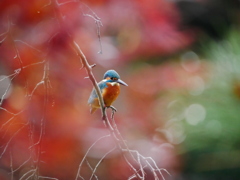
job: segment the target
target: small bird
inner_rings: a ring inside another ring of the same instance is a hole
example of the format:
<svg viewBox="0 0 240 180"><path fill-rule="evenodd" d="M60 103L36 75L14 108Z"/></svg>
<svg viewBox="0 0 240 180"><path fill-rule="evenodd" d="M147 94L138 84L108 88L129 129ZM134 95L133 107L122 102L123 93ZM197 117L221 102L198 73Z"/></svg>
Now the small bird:
<svg viewBox="0 0 240 180"><path fill-rule="evenodd" d="M98 85L99 87L104 101L105 107L111 107L112 104L117 98L120 93L120 84L126 86L128 86L125 82L121 80L119 74L114 70L109 70L104 74L103 79L103 80L98 83ZM100 106L97 94L94 88L93 89L88 100L88 104L90 105L90 113L93 114Z"/></svg>

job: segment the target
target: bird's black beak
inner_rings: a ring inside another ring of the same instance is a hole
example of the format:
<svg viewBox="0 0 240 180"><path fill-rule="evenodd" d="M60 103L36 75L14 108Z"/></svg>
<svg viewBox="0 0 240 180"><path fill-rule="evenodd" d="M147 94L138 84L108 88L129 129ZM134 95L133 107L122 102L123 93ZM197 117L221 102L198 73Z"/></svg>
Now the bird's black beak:
<svg viewBox="0 0 240 180"><path fill-rule="evenodd" d="M120 79L117 79L119 80L115 81L122 85L127 86L128 86L125 82Z"/></svg>

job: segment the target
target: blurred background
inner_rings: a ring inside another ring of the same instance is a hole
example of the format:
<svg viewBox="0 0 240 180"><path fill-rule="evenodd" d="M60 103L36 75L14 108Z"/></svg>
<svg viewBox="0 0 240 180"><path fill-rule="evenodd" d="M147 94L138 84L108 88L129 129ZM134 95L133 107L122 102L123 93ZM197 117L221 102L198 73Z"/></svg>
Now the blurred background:
<svg viewBox="0 0 240 180"><path fill-rule="evenodd" d="M172 175L162 172L166 180L204 180L239 179L240 175L240 36L239 28L240 16L239 0L153 0L87 0L83 1L73 0L34 0L30 1L20 0L1 0L0 5L0 151L0 180L51 179L68 180L75 179L80 162L91 145L98 139L108 134L101 121L101 114L99 110L91 116L87 103L92 87L91 82L85 78L87 74L70 43L72 38L77 42L91 64L97 64L93 71L97 81L101 80L106 70L115 69L129 86L121 88L121 94L114 104L118 111L115 116L115 120L122 135L127 141L130 148L154 159L160 168L164 168ZM126 180L132 173L118 151L112 151L98 167L96 173L101 180ZM114 145L110 137L105 137L98 141L88 154L88 161L93 167ZM86 179L90 178L91 172L86 161L82 166L80 174ZM146 179L153 179L149 172Z"/></svg>

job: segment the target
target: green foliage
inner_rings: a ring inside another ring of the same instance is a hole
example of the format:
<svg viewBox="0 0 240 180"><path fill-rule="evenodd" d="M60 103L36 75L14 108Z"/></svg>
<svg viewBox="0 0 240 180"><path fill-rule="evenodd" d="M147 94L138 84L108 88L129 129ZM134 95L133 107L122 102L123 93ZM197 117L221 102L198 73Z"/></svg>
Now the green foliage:
<svg viewBox="0 0 240 180"><path fill-rule="evenodd" d="M194 96L192 95L184 96L184 100L186 107L183 112L185 119L181 122L184 124L185 132L187 135L185 140L182 144L182 152L191 157L192 160L187 162L188 163L186 169L193 172L195 171L210 172L217 174L223 170L227 171L226 174L240 166L240 157L239 153L240 141L240 87L239 89L240 81L240 34L235 30L233 30L225 41L219 43L213 42L209 47L205 49L206 59L210 59L210 78L205 83L205 89L200 95ZM194 104L199 105L197 109L190 109L190 121L186 120L188 119L186 108ZM198 121L199 122L194 123L194 119L201 117L201 108L203 108L203 118Z"/></svg>

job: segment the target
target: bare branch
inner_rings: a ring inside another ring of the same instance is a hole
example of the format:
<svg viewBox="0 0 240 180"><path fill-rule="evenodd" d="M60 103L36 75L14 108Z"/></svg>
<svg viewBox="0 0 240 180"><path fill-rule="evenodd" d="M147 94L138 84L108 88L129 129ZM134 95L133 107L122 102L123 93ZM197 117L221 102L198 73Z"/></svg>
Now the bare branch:
<svg viewBox="0 0 240 180"><path fill-rule="evenodd" d="M25 125L23 126L16 131L9 140L6 144L0 156L0 160L4 154L9 146L13 138L25 127Z"/></svg>
<svg viewBox="0 0 240 180"><path fill-rule="evenodd" d="M46 179L55 180L59 180L57 178L47 177L43 176L39 176L40 179Z"/></svg>
<svg viewBox="0 0 240 180"><path fill-rule="evenodd" d="M92 167L88 161L87 159L86 161L88 166L92 172L92 178L94 176L96 180L98 180L98 179L97 175L92 171L94 171Z"/></svg>
<svg viewBox="0 0 240 180"><path fill-rule="evenodd" d="M42 52L40 50L36 48L21 40L14 40L14 42L19 42L25 45L38 52Z"/></svg>
<svg viewBox="0 0 240 180"><path fill-rule="evenodd" d="M24 180L26 176L27 176L29 177L25 179L27 179L33 176L36 171L36 169L31 169L33 170L30 170L22 175L22 177L18 180ZM28 174L33 173L30 175ZM28 175L29 175L30 176L28 176Z"/></svg>
<svg viewBox="0 0 240 180"><path fill-rule="evenodd" d="M12 174L19 170L20 169L26 164L30 161L31 157L31 155L27 160L23 162L20 166L12 171Z"/></svg>
<svg viewBox="0 0 240 180"><path fill-rule="evenodd" d="M84 13L83 8L81 7L83 14L83 16L89 17L93 19L95 22L97 30L97 34L100 46L100 51L97 53L102 54L102 47L101 38L100 31L100 27L104 25L102 24L101 20L93 10L92 12L92 9L84 3L82 3L91 13L92 14L88 14Z"/></svg>
<svg viewBox="0 0 240 180"><path fill-rule="evenodd" d="M86 158L90 151L95 145L95 144L105 138L110 137L110 135L107 135L103 136L98 139L89 147L82 160L80 164L79 165L78 172L77 170L77 175L75 179L75 180L79 179L77 178L82 176L80 176L80 171L83 163L86 159Z"/></svg>
<svg viewBox="0 0 240 180"><path fill-rule="evenodd" d="M90 178L90 180L91 180L97 169L100 164L106 156L116 149L116 146L113 147L113 148L108 151L108 152L104 154L95 167Z"/></svg>

